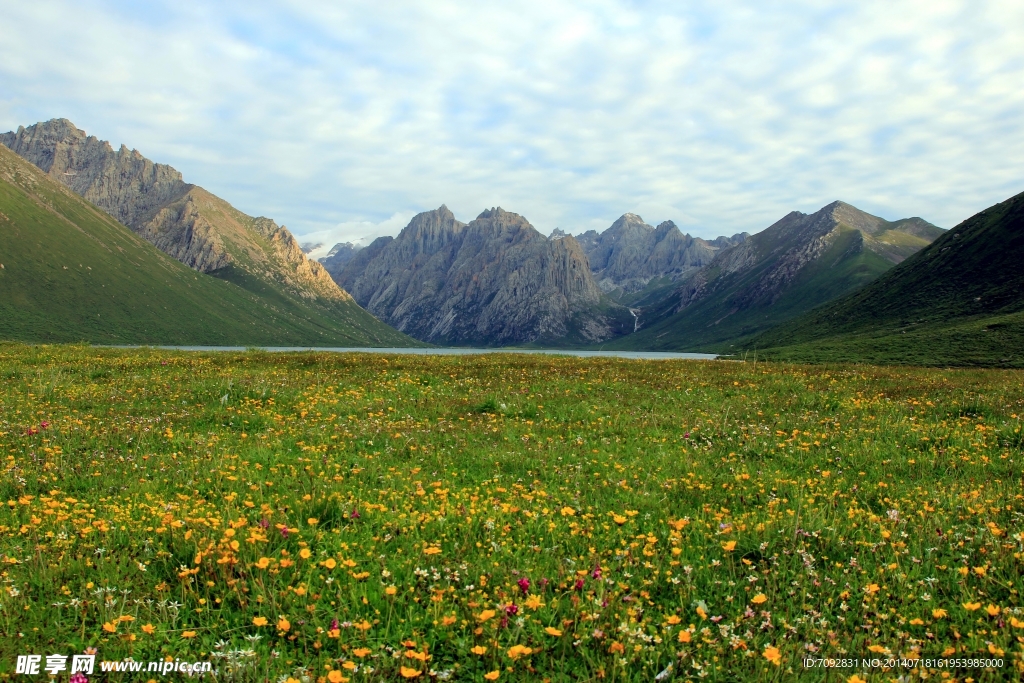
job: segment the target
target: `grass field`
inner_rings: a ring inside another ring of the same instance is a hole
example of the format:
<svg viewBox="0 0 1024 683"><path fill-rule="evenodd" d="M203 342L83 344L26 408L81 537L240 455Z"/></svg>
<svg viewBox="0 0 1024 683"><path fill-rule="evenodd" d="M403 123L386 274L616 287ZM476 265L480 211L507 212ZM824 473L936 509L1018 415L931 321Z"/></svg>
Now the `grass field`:
<svg viewBox="0 0 1024 683"><path fill-rule="evenodd" d="M224 680L287 680L326 683L390 680L607 681L892 680L924 669L861 667L861 659L900 657L978 659L1002 666L931 669L938 680L1019 680L1024 673L1022 434L1024 373L1010 370L953 370L493 355L457 357L248 353L244 354L0 345L0 444L5 464L0 486L0 677L13 676L16 655L95 652L98 659L212 661ZM805 657L855 658L856 667L804 669ZM148 680L147 674L96 674L104 680Z"/></svg>

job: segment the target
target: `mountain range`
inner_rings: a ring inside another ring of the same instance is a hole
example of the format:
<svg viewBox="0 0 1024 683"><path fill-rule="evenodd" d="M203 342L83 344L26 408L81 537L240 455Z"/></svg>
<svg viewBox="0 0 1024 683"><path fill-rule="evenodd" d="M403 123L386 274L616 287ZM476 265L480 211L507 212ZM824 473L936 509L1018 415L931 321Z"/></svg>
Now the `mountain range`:
<svg viewBox="0 0 1024 683"><path fill-rule="evenodd" d="M372 318L335 284L321 264L306 258L291 233L267 217L250 217L200 187L186 183L174 168L153 162L123 146L115 152L108 143L87 135L65 119L56 119L1 135L3 158L3 241L0 256L5 262L0 287L4 306L11 312L0 325L6 338L46 340L81 340L128 343L196 343L343 346L416 345L414 341ZM81 278L66 279L67 290L57 286L54 268L71 269L80 262ZM184 271L168 266L164 253L183 265ZM163 290L154 283L172 273ZM137 284L155 277L150 290ZM86 264L89 252L100 260ZM111 315L122 323L106 325ZM159 302L145 298L160 292Z"/></svg>

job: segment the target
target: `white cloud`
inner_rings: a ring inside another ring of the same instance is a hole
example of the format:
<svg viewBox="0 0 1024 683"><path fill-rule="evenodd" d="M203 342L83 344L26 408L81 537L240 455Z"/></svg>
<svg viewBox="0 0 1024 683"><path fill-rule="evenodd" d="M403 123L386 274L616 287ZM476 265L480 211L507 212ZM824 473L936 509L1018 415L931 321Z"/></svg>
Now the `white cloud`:
<svg viewBox="0 0 1024 683"><path fill-rule="evenodd" d="M64 115L89 132L170 164L248 213L272 216L306 241L349 241L366 235L397 232L396 222L446 202L463 221L496 204L525 215L545 234L557 226L570 232L605 227L624 211L635 211L652 224L668 219L703 237L762 229L793 208L810 212L837 198L888 218L919 215L946 227L1024 188L1024 173L1017 162L1024 154L1024 45L1015 28L1024 25L1024 5L999 2L723 2L695 8L688 3L526 0L500 3L422 2L120 4L111 2L8 3L0 30L0 129Z"/></svg>

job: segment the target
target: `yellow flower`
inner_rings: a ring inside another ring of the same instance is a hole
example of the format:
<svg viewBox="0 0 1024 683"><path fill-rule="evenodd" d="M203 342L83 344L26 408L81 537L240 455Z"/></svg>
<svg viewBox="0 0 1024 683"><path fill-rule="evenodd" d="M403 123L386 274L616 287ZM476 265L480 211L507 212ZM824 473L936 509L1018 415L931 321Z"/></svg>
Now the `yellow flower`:
<svg viewBox="0 0 1024 683"><path fill-rule="evenodd" d="M116 632L116 623L107 622L102 625L102 629L107 632L112 633Z"/></svg>
<svg viewBox="0 0 1024 683"><path fill-rule="evenodd" d="M400 675L404 678L415 678L421 675L422 672L416 669L411 668L402 666L400 668Z"/></svg>
<svg viewBox="0 0 1024 683"><path fill-rule="evenodd" d="M525 602L524 605L532 610L535 610L544 605L540 597L536 595L530 595Z"/></svg>
<svg viewBox="0 0 1024 683"><path fill-rule="evenodd" d="M666 619L666 623L670 625L675 625L681 622L681 618L675 614L671 614Z"/></svg>
<svg viewBox="0 0 1024 683"><path fill-rule="evenodd" d="M933 619L939 619L944 618L949 615L946 610L941 608L931 610Z"/></svg>
<svg viewBox="0 0 1024 683"><path fill-rule="evenodd" d="M497 680L500 674L499 670L495 670L488 673L484 674L484 678L489 681Z"/></svg>
<svg viewBox="0 0 1024 683"><path fill-rule="evenodd" d="M699 605L696 609L697 614L702 618L700 619L705 619L707 618L707 614L705 610L701 607Z"/></svg>
<svg viewBox="0 0 1024 683"><path fill-rule="evenodd" d="M613 515L613 520L616 524L621 526L627 521L626 517L616 514Z"/></svg>
<svg viewBox="0 0 1024 683"><path fill-rule="evenodd" d="M325 568L329 569L334 569L337 565L336 561L332 558L329 558L322 563Z"/></svg>
<svg viewBox="0 0 1024 683"><path fill-rule="evenodd" d="M573 516L576 514L575 510L571 507L566 506L566 507L561 508L560 513L563 516Z"/></svg>
<svg viewBox="0 0 1024 683"><path fill-rule="evenodd" d="M277 624L277 628L282 631L288 631L290 628L290 622L284 617L279 617Z"/></svg>
<svg viewBox="0 0 1024 683"><path fill-rule="evenodd" d="M865 587L865 592L869 594L873 594L878 592L880 589L880 585L873 583Z"/></svg>
<svg viewBox="0 0 1024 683"><path fill-rule="evenodd" d="M197 631L183 631L181 635L182 635L182 638L189 639L193 638L197 635Z"/></svg>
<svg viewBox="0 0 1024 683"><path fill-rule="evenodd" d="M372 625L365 619L360 622L354 624L353 626L358 630L362 631L366 631L372 628Z"/></svg>
<svg viewBox="0 0 1024 683"><path fill-rule="evenodd" d="M478 646L471 648L471 653L478 655L484 655L487 651L488 648L485 646Z"/></svg>
<svg viewBox="0 0 1024 683"><path fill-rule="evenodd" d="M513 646L508 650L507 655L514 660L524 656L528 656L533 653L533 649L522 645L517 644Z"/></svg>
<svg viewBox="0 0 1024 683"><path fill-rule="evenodd" d="M343 668L350 671L354 670L358 667L357 666L354 662L350 661L345 661L342 665Z"/></svg>
<svg viewBox="0 0 1024 683"><path fill-rule="evenodd" d="M253 617L253 625L258 626L263 626L267 625L268 621L265 617L261 616Z"/></svg>
<svg viewBox="0 0 1024 683"><path fill-rule="evenodd" d="M307 519L307 524L311 526L314 526L318 524L318 519L316 518L311 517Z"/></svg>
<svg viewBox="0 0 1024 683"><path fill-rule="evenodd" d="M959 566L958 571L961 575L962 576L966 577L969 573L969 569L966 567L960 567Z"/></svg>
<svg viewBox="0 0 1024 683"><path fill-rule="evenodd" d="M887 649L883 646L879 645L874 645L868 646L868 650L875 653L884 653Z"/></svg>
<svg viewBox="0 0 1024 683"><path fill-rule="evenodd" d="M260 569L266 569L269 565L271 560L266 557L261 557L257 562L255 566Z"/></svg>
<svg viewBox="0 0 1024 683"><path fill-rule="evenodd" d="M1015 628L1024 628L1024 620L1020 620L1015 617L1011 617L1010 622L1011 626Z"/></svg>
<svg viewBox="0 0 1024 683"><path fill-rule="evenodd" d="M973 568L973 572L979 577L983 577L986 575L987 571L986 567L979 566Z"/></svg>
<svg viewBox="0 0 1024 683"><path fill-rule="evenodd" d="M691 635L690 631L686 630L681 630L678 636L678 642L683 643L689 643L691 640Z"/></svg>
<svg viewBox="0 0 1024 683"><path fill-rule="evenodd" d="M302 548L299 553L299 556L303 559L308 559L312 554L309 548Z"/></svg>
<svg viewBox="0 0 1024 683"><path fill-rule="evenodd" d="M353 650L353 654L360 658L364 658L372 652L369 648L361 647L362 648L357 648Z"/></svg>
<svg viewBox="0 0 1024 683"><path fill-rule="evenodd" d="M962 605L966 611L975 611L981 608L981 602L967 602Z"/></svg>
<svg viewBox="0 0 1024 683"><path fill-rule="evenodd" d="M908 622L912 625L923 625L924 623L923 619L918 618L914 618Z"/></svg>
<svg viewBox="0 0 1024 683"><path fill-rule="evenodd" d="M340 670L332 670L328 672L327 678L330 683L344 683L347 679L345 678Z"/></svg>
<svg viewBox="0 0 1024 683"><path fill-rule="evenodd" d="M493 610L483 610L480 614L476 616L477 620L481 622L484 622L494 617L497 613Z"/></svg>
<svg viewBox="0 0 1024 683"><path fill-rule="evenodd" d="M848 679L847 683L867 683L866 679L863 678L856 674L854 674Z"/></svg>
<svg viewBox="0 0 1024 683"><path fill-rule="evenodd" d="M430 555L434 555L439 554L442 552L441 548L434 546L430 546L424 549L424 554Z"/></svg>
<svg viewBox="0 0 1024 683"><path fill-rule="evenodd" d="M763 655L768 661L777 666L779 666L781 662L781 653L779 649L773 646L769 646L764 650Z"/></svg>
<svg viewBox="0 0 1024 683"><path fill-rule="evenodd" d="M1001 608L990 603L986 608L986 612L991 616L996 616L1001 612Z"/></svg>
<svg viewBox="0 0 1024 683"><path fill-rule="evenodd" d="M147 623L141 627L143 632L147 634L152 635L156 630L155 625L154 627L151 623Z"/></svg>
<svg viewBox="0 0 1024 683"><path fill-rule="evenodd" d="M722 544L723 551L730 552L735 550L737 544L735 540L731 540Z"/></svg>
<svg viewBox="0 0 1024 683"><path fill-rule="evenodd" d="M545 630L546 633L552 636L559 637L564 633L560 630L553 627L546 627Z"/></svg>
<svg viewBox="0 0 1024 683"><path fill-rule="evenodd" d="M397 588L394 586L387 586L385 589L385 594L389 596L394 596L397 592Z"/></svg>
<svg viewBox="0 0 1024 683"><path fill-rule="evenodd" d="M765 603L768 599L766 595L758 593L760 594L755 595L751 600L752 603L758 605Z"/></svg>

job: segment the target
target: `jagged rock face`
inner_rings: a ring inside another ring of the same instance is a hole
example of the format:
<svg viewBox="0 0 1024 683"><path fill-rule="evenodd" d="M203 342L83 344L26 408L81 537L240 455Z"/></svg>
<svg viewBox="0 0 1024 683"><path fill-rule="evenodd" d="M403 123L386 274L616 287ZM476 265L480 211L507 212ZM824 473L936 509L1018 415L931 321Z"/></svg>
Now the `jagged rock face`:
<svg viewBox="0 0 1024 683"><path fill-rule="evenodd" d="M656 228L647 225L637 214L627 213L618 219L605 232L588 231L578 238L588 258L591 269L601 289L606 292L621 290L626 293L643 289L652 279L665 277L678 280L708 264L724 243L731 246L730 238L720 237L714 243L682 233L672 221L665 221Z"/></svg>
<svg viewBox="0 0 1024 683"><path fill-rule="evenodd" d="M944 232L919 218L890 222L869 214L838 200L809 215L793 211L762 232L746 237L739 244L721 251L709 266L697 272L676 291L678 302L674 309L677 313L731 282L724 276L762 270L756 280L742 288L730 299L737 309L742 310L758 304L772 305L808 265L823 255L836 241L844 230L856 231L848 251L866 249L895 264L922 248Z"/></svg>
<svg viewBox="0 0 1024 683"><path fill-rule="evenodd" d="M289 231L266 218L253 218L236 210L226 202L198 187L184 182L180 173L169 166L155 163L123 145L116 153L109 143L88 135L65 119L55 119L0 135L0 142L41 169L48 175L105 211L169 255L199 271L209 273L234 266L277 282L304 299L350 300L349 295L337 286L321 264L307 258Z"/></svg>
<svg viewBox="0 0 1024 683"><path fill-rule="evenodd" d="M354 256L336 278L365 308L398 329L422 340L443 343L504 345L565 337L573 326L585 338L597 341L612 336L613 330L598 316L589 313L602 299L579 243L569 235L552 241L539 233L521 216L498 208L485 211L469 224L460 223L444 205L437 210L418 214L396 239L381 238Z"/></svg>
<svg viewBox="0 0 1024 683"><path fill-rule="evenodd" d="M327 255L318 260L332 277L339 274L358 252L362 250L362 246L351 243L338 243L331 248ZM309 253L309 250L304 249L304 252Z"/></svg>

